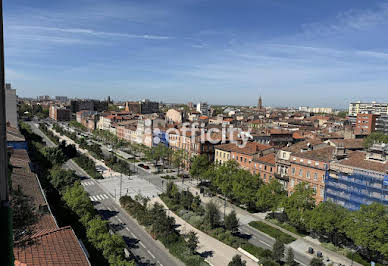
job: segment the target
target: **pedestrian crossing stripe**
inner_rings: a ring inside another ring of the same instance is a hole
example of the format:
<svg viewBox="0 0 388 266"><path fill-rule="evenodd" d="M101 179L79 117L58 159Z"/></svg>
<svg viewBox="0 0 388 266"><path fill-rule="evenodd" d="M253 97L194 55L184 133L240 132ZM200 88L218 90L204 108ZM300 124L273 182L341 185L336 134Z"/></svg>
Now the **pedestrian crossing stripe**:
<svg viewBox="0 0 388 266"><path fill-rule="evenodd" d="M84 185L82 186L87 186L94 185L96 184L92 181L87 181L80 184Z"/></svg>
<svg viewBox="0 0 388 266"><path fill-rule="evenodd" d="M91 201L100 201L106 199L108 199L108 196L105 194L99 194L101 195L97 195L89 196L89 197Z"/></svg>

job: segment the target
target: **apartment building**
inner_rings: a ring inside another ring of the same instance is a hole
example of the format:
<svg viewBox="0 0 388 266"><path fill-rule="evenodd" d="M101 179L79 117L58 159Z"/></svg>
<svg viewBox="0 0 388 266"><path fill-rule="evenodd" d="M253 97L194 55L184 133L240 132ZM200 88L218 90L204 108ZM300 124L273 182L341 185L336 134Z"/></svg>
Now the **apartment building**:
<svg viewBox="0 0 388 266"><path fill-rule="evenodd" d="M57 121L70 121L71 119L72 114L70 110L65 108L66 107L62 107L51 105L49 109L49 117Z"/></svg>
<svg viewBox="0 0 388 266"><path fill-rule="evenodd" d="M259 175L262 180L266 183L268 183L275 179L276 167L276 162L275 160L276 156L274 152L267 154L263 156L254 156L253 160L253 164L251 164L251 173Z"/></svg>
<svg viewBox="0 0 388 266"><path fill-rule="evenodd" d="M294 154L318 149L324 147L328 145L319 140L311 139L312 140L298 142L298 143L284 147L280 149L276 152L275 160L276 164L276 171L275 176L282 185L286 190L288 188L289 176L289 171L291 164L291 155Z"/></svg>
<svg viewBox="0 0 388 266"><path fill-rule="evenodd" d="M5 83L5 90L6 118L6 122L10 124L11 126L16 127L18 126L17 119L17 102L16 89L12 89L11 84L7 83L6 85Z"/></svg>
<svg viewBox="0 0 388 266"><path fill-rule="evenodd" d="M388 114L386 115L381 115L378 117L377 117L375 125L375 131L382 132L385 134L388 134Z"/></svg>
<svg viewBox="0 0 388 266"><path fill-rule="evenodd" d="M360 135L368 135L375 131L376 127L376 122L378 115L374 114L360 113L357 114L355 130L355 134Z"/></svg>
<svg viewBox="0 0 388 266"><path fill-rule="evenodd" d="M331 162L329 174L327 175L325 189L325 200L330 200L342 206L351 210L358 210L361 205L368 205L374 202L380 203L384 205L388 205L388 145L374 144L367 152L361 151L352 151L347 154L346 157L340 160Z"/></svg>
<svg viewBox="0 0 388 266"><path fill-rule="evenodd" d="M298 153L291 155L290 162L289 178L288 191L289 195L292 193L295 187L298 183L304 182L308 184L315 192L315 200L317 205L324 200L325 186L325 177L329 167L329 163L333 158L335 147L330 146L314 150Z"/></svg>
<svg viewBox="0 0 388 266"><path fill-rule="evenodd" d="M357 114L362 113L368 113L380 115L384 114L388 114L388 103L378 103L374 102L368 103L361 103L359 100L358 102L354 102L349 104L349 109L348 114L351 116L357 116Z"/></svg>

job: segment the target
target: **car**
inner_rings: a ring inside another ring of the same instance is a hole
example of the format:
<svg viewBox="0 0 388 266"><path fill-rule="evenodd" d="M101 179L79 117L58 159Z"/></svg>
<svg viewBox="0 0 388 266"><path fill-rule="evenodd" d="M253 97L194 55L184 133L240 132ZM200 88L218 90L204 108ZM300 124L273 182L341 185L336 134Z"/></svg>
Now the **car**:
<svg viewBox="0 0 388 266"><path fill-rule="evenodd" d="M137 165L140 167L144 167L144 164L140 163Z"/></svg>
<svg viewBox="0 0 388 266"><path fill-rule="evenodd" d="M148 170L149 169L151 168L147 165L144 165L143 168Z"/></svg>

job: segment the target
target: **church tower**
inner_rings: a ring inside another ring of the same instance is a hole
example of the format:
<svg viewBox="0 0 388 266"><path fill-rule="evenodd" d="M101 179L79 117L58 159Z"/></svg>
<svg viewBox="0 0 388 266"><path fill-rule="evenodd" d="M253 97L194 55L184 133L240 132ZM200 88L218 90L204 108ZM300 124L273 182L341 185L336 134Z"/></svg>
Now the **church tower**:
<svg viewBox="0 0 388 266"><path fill-rule="evenodd" d="M261 109L263 108L262 103L262 99L260 95L258 101L258 107L257 105L258 109L262 110Z"/></svg>

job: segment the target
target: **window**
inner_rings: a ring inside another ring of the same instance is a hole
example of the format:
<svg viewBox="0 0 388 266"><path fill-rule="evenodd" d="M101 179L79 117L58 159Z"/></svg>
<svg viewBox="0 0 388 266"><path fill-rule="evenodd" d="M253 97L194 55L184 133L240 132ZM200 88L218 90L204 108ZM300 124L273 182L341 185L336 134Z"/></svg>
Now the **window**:
<svg viewBox="0 0 388 266"><path fill-rule="evenodd" d="M325 177L325 173L324 175L323 173L321 182L324 183Z"/></svg>
<svg viewBox="0 0 388 266"><path fill-rule="evenodd" d="M240 161L242 162L243 161L243 157L240 157Z"/></svg>
<svg viewBox="0 0 388 266"><path fill-rule="evenodd" d="M264 180L266 180L266 174L264 174Z"/></svg>
<svg viewBox="0 0 388 266"><path fill-rule="evenodd" d="M311 160L308 160L308 164L311 164Z"/></svg>
<svg viewBox="0 0 388 266"><path fill-rule="evenodd" d="M320 187L320 193L319 193L321 197L324 197L324 188L322 187Z"/></svg>
<svg viewBox="0 0 388 266"><path fill-rule="evenodd" d="M303 172L302 169L299 169L299 176L302 177L303 176Z"/></svg>
<svg viewBox="0 0 388 266"><path fill-rule="evenodd" d="M244 158L244 162L246 163L247 162L247 158Z"/></svg>
<svg viewBox="0 0 388 266"><path fill-rule="evenodd" d="M260 169L262 169L262 165L260 163L259 168Z"/></svg>
<svg viewBox="0 0 388 266"><path fill-rule="evenodd" d="M294 181L293 177L290 181L290 186L293 187L294 187Z"/></svg>
<svg viewBox="0 0 388 266"><path fill-rule="evenodd" d="M314 173L314 180L317 180L318 178L318 174L316 173Z"/></svg>
<svg viewBox="0 0 388 266"><path fill-rule="evenodd" d="M294 174L295 176L295 168L293 167L291 171L293 176Z"/></svg>
<svg viewBox="0 0 388 266"><path fill-rule="evenodd" d="M271 173L273 169L271 166L270 169Z"/></svg>
<svg viewBox="0 0 388 266"><path fill-rule="evenodd" d="M309 179L310 179L310 171L307 171L306 174L306 178Z"/></svg>
<svg viewBox="0 0 388 266"><path fill-rule="evenodd" d="M235 157L233 153L232 155L232 159L236 158Z"/></svg>
<svg viewBox="0 0 388 266"><path fill-rule="evenodd" d="M267 170L267 166L265 164L264 169L265 170Z"/></svg>
<svg viewBox="0 0 388 266"><path fill-rule="evenodd" d="M284 152L282 152L282 158L285 158L286 157L286 153Z"/></svg>
<svg viewBox="0 0 388 266"><path fill-rule="evenodd" d="M317 162L315 162L315 166L319 166L319 163Z"/></svg>
<svg viewBox="0 0 388 266"><path fill-rule="evenodd" d="M254 164L254 168L257 168L257 166L255 162Z"/></svg>

